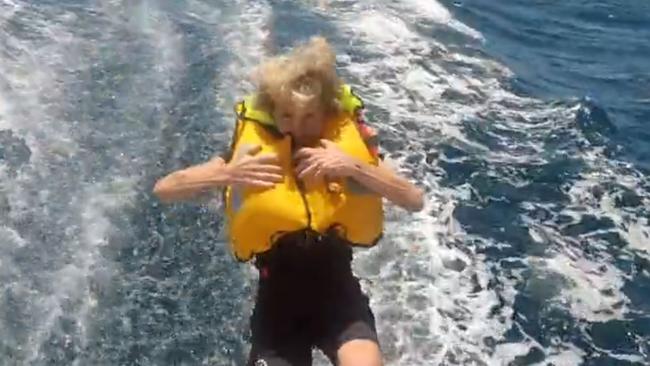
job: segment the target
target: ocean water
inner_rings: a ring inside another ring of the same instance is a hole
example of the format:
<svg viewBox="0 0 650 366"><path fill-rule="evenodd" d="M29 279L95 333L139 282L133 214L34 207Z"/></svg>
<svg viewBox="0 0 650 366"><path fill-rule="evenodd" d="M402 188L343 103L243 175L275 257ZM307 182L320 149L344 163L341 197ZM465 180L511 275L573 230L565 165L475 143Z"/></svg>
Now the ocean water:
<svg viewBox="0 0 650 366"><path fill-rule="evenodd" d="M250 89L245 76L260 59L319 33L329 38L337 50L341 74L366 101L368 118L381 132L382 145L391 163L427 189L426 210L412 215L392 206L388 208L386 237L378 247L356 252L355 269L371 299L388 365L642 365L650 363L650 113L650 3L646 1L486 1L384 0L380 1L136 0L0 0L0 365L241 365L248 350L248 322L256 273L231 259L220 231L223 217L214 203L161 205L150 194L155 179L172 170L206 160L226 148L233 124L232 104Z"/></svg>

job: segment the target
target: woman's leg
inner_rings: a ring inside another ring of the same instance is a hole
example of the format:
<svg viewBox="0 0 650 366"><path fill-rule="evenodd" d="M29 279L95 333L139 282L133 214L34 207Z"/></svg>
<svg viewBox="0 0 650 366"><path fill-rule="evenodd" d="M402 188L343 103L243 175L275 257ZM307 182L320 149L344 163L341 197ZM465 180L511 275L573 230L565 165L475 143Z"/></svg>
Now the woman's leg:
<svg viewBox="0 0 650 366"><path fill-rule="evenodd" d="M381 366L383 365L381 352L379 346L375 341L365 340L352 340L343 344L337 351L337 366Z"/></svg>
<svg viewBox="0 0 650 366"><path fill-rule="evenodd" d="M321 311L323 315L319 324L324 330L318 344L333 364L340 366L383 366L381 350L379 345L374 316L370 307L368 298L362 291L357 278L353 276L351 271L338 271L336 275L332 276L332 288L328 295L324 296L322 300L323 307Z"/></svg>
<svg viewBox="0 0 650 366"><path fill-rule="evenodd" d="M252 343L248 366L308 366L312 364L311 344L308 338L304 336L304 330L299 318L288 300L284 284L274 279L275 281L261 280L251 321Z"/></svg>

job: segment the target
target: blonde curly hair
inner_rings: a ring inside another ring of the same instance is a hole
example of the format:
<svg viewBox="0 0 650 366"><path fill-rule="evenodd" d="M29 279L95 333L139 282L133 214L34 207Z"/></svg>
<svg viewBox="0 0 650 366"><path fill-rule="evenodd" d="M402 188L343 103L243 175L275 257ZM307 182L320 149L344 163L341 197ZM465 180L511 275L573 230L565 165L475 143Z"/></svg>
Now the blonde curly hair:
<svg viewBox="0 0 650 366"><path fill-rule="evenodd" d="M325 113L329 115L334 115L340 112L338 97L341 86L341 82L336 73L335 64L336 59L334 51L325 38L321 37L313 37L307 42L297 47L287 54L273 57L267 60L257 67L253 74L253 79L257 87L256 107L270 113L274 112L276 106L293 106L297 103L318 98Z"/></svg>

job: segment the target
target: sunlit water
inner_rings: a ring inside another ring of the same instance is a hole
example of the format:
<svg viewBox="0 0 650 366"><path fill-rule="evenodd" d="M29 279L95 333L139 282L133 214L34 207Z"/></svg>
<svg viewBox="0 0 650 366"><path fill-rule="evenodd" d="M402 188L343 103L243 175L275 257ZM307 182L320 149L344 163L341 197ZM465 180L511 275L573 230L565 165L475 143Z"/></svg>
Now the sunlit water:
<svg viewBox="0 0 650 366"><path fill-rule="evenodd" d="M215 205L184 204L161 206L150 194L153 182L166 172L208 159L227 147L233 122L232 104L251 88L243 79L262 57L320 33L336 46L341 73L366 101L368 119L379 128L390 161L428 190L426 210L412 216L394 207L388 209L386 237L377 248L356 253L355 270L371 297L388 365L643 365L650 356L650 181L650 135L646 127L650 116L650 3L608 0L563 2L406 0L373 2L329 1L324 9L315 1L44 1L0 0L0 365L240 365L246 357L254 271L232 260L220 234L221 214Z"/></svg>

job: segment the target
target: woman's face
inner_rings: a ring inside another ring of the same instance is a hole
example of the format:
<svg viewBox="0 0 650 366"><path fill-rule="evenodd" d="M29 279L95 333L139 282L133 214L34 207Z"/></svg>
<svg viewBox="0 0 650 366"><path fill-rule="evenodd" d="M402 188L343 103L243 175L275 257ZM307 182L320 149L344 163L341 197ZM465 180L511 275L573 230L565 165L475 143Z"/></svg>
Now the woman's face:
<svg viewBox="0 0 650 366"><path fill-rule="evenodd" d="M275 121L278 128L282 133L291 135L296 143L303 146L313 145L319 141L321 137L325 120L325 114L321 104L319 98L312 98L308 100L298 100L293 97L293 102L288 105L277 105L275 109L274 116Z"/></svg>

